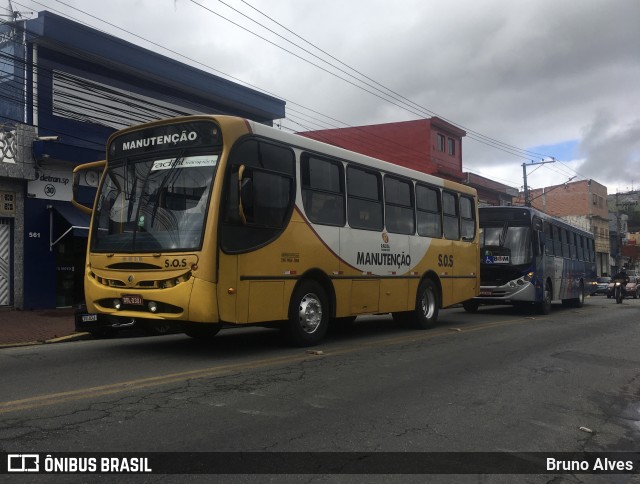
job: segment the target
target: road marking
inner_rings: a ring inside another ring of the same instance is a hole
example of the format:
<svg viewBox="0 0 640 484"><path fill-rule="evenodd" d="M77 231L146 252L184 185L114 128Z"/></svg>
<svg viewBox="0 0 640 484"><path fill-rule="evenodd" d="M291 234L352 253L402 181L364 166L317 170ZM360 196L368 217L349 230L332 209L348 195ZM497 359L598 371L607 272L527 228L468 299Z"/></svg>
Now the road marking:
<svg viewBox="0 0 640 484"><path fill-rule="evenodd" d="M139 389L159 386L192 379L204 378L262 368L277 365L317 360L317 357L306 353L265 359L243 363L231 364L133 380L111 384L63 392L48 394L0 403L0 414L26 410L95 397L114 394ZM462 328L461 332L452 332L447 329L424 331L415 331L410 334L377 341L360 343L346 347L325 351L324 357L347 354L370 348L390 346L433 339L444 336L455 337L467 333L479 331L516 323L528 322L527 318L522 318L484 323Z"/></svg>

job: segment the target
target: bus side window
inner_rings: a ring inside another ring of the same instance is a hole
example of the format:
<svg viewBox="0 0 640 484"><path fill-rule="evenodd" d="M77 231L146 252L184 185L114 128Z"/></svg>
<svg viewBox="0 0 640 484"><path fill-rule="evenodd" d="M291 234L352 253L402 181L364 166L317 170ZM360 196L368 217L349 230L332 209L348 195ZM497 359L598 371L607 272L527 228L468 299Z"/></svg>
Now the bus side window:
<svg viewBox="0 0 640 484"><path fill-rule="evenodd" d="M552 232L552 228L550 224L544 221L545 248L544 255L554 255L554 242Z"/></svg>
<svg viewBox="0 0 640 484"><path fill-rule="evenodd" d="M387 232L413 235L415 231L413 185L412 183L389 176L385 174L384 181L385 217Z"/></svg>
<svg viewBox="0 0 640 484"><path fill-rule="evenodd" d="M577 239L576 246L577 244L577 258L580 260L584 260L584 249L583 251L584 243L584 237L581 235L576 235Z"/></svg>
<svg viewBox="0 0 640 484"><path fill-rule="evenodd" d="M222 249L232 252L246 251L265 244L274 239L286 225L292 211L295 198L295 156L291 148L254 139L245 139L233 147L228 164L224 200L224 213L222 235Z"/></svg>
<svg viewBox="0 0 640 484"><path fill-rule="evenodd" d="M459 220L458 201L455 194L448 192L442 192L443 202L444 226L444 235L446 239L453 240L458 240L460 237Z"/></svg>
<svg viewBox="0 0 640 484"><path fill-rule="evenodd" d="M556 225L552 226L553 233L554 249L554 255L557 256L562 256L562 247L560 230Z"/></svg>
<svg viewBox="0 0 640 484"><path fill-rule="evenodd" d="M476 225L475 218L475 212L473 208L473 201L470 197L461 196L459 201L460 203L461 229L462 240L470 241L475 238Z"/></svg>
<svg viewBox="0 0 640 484"><path fill-rule="evenodd" d="M342 163L318 158L304 153L301 160L301 178L303 205L308 218L311 222L325 225L344 226L345 222L344 171Z"/></svg>
<svg viewBox="0 0 640 484"><path fill-rule="evenodd" d="M577 251L576 240L577 234L573 233L574 232L569 232L569 236L570 250L571 259L577 259Z"/></svg>
<svg viewBox="0 0 640 484"><path fill-rule="evenodd" d="M383 220L383 213L381 177L379 173L364 170L350 165L347 169L348 216L349 226L359 229L382 231L384 225Z"/></svg>
<svg viewBox="0 0 640 484"><path fill-rule="evenodd" d="M567 229L561 229L562 241L562 256L569 259L570 255L568 233Z"/></svg>
<svg viewBox="0 0 640 484"><path fill-rule="evenodd" d="M417 228L418 235L428 237L442 237L442 215L440 193L439 189L427 187L419 184L416 187Z"/></svg>

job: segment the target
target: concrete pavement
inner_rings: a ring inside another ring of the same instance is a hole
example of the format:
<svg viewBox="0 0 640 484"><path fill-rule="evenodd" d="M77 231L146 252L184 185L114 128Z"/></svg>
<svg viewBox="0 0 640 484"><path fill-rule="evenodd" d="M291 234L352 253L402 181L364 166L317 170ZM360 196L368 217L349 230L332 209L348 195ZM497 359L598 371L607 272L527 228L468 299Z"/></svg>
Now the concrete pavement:
<svg viewBox="0 0 640 484"><path fill-rule="evenodd" d="M58 342L89 337L89 333L76 333L74 323L74 308L65 308L63 309L35 310L24 310L0 309L0 348L5 347Z"/></svg>

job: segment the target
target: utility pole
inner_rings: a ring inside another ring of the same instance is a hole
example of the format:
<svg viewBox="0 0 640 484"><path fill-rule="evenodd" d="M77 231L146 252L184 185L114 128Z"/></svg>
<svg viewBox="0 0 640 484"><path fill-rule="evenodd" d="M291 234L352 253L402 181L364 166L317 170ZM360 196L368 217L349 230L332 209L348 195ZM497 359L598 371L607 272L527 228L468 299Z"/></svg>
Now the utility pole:
<svg viewBox="0 0 640 484"><path fill-rule="evenodd" d="M24 18L24 14L32 14L35 12L21 12L14 10L11 0L9 0L8 3L8 9L4 10L8 10L9 14L0 14L0 17L6 17L10 18L12 23L17 23L20 18Z"/></svg>
<svg viewBox="0 0 640 484"><path fill-rule="evenodd" d="M527 182L527 166L541 165L549 163L553 163L557 160L553 159L552 160L546 161L543 160L539 162L535 162L531 161L532 162L528 164L524 163L522 165L523 170L524 192L524 200L525 206L530 207L531 203L528 185Z"/></svg>

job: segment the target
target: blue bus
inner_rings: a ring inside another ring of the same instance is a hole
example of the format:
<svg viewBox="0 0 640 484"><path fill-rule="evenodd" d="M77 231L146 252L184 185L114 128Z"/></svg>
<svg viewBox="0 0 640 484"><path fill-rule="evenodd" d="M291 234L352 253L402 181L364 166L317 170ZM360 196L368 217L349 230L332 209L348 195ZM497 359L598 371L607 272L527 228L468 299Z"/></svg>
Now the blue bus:
<svg viewBox="0 0 640 484"><path fill-rule="evenodd" d="M550 314L552 301L562 301L564 306L582 307L585 297L596 290L595 242L593 234L530 207L499 206L501 207L479 207L480 243L480 295L462 304L467 312L475 312L481 304L493 305L502 304L533 306L540 314Z"/></svg>

